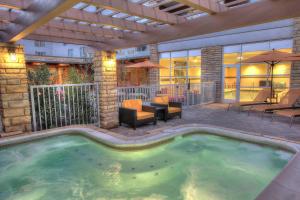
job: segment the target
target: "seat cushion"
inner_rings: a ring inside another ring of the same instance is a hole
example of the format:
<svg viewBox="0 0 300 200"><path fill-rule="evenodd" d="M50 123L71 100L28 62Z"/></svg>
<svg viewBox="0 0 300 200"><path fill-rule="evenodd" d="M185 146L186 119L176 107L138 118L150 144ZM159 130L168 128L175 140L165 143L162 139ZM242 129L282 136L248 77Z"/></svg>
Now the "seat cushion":
<svg viewBox="0 0 300 200"><path fill-rule="evenodd" d="M122 107L125 108L134 109L138 111L139 112L143 111L142 110L142 100L138 99L134 99L130 100L124 100L122 103Z"/></svg>
<svg viewBox="0 0 300 200"><path fill-rule="evenodd" d="M181 112L181 108L175 107L168 107L168 112L171 113L176 113Z"/></svg>
<svg viewBox="0 0 300 200"><path fill-rule="evenodd" d="M137 120L142 120L152 118L154 118L154 113L141 111L142 112L137 112Z"/></svg>
<svg viewBox="0 0 300 200"><path fill-rule="evenodd" d="M158 97L154 97L152 101L154 103L166 105L170 104L169 103L169 97L167 96L156 96Z"/></svg>

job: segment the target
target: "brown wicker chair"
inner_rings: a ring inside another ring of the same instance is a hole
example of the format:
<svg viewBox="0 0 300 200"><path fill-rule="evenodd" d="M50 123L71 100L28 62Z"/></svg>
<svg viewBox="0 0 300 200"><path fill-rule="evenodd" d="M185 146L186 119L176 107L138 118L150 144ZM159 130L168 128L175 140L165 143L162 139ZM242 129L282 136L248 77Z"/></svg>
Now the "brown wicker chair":
<svg viewBox="0 0 300 200"><path fill-rule="evenodd" d="M142 100L137 99L139 100L124 100L122 103L122 107L119 108L119 121L120 127L123 123L127 124L135 129L136 129L137 126L148 123L152 123L155 125L157 122L156 113L156 109L155 107L142 105Z"/></svg>
<svg viewBox="0 0 300 200"><path fill-rule="evenodd" d="M165 121L166 121L171 118L178 116L180 119L182 116L182 103L178 102L169 102L169 100L168 96L157 96L159 97L155 97L152 99L151 106L153 106L162 108L166 108L164 110L163 116L161 118Z"/></svg>

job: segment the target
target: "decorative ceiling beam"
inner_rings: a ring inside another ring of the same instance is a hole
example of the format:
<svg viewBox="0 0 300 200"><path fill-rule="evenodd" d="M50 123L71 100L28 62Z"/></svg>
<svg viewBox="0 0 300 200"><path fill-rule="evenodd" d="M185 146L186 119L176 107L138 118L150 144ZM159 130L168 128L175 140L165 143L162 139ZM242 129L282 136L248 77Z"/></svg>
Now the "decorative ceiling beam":
<svg viewBox="0 0 300 200"><path fill-rule="evenodd" d="M3 33L1 38L3 42L15 42L25 37L29 34L33 32L39 27L45 24L49 21L62 13L66 10L71 8L77 3L81 0L66 0L68 1L62 0L36 0L31 3L25 11L20 11L17 18L10 24L4 34Z"/></svg>
<svg viewBox="0 0 300 200"><path fill-rule="evenodd" d="M73 20L85 22L92 24L107 25L121 29L126 30L139 31L143 32L147 30L148 28L146 25L122 19L114 18L96 14L72 8L64 13L60 15L60 17ZM12 22L18 17L18 13L4 10L0 10L0 20L4 21L8 21ZM56 20L52 20L50 22L54 21Z"/></svg>
<svg viewBox="0 0 300 200"><path fill-rule="evenodd" d="M87 22L93 24L107 25L111 26L125 30L141 31L142 32L147 30L147 29L146 25L141 24L123 19L120 19L106 16L88 12L72 8L72 9L69 10L60 15L60 17L80 21Z"/></svg>
<svg viewBox="0 0 300 200"><path fill-rule="evenodd" d="M172 24L177 24L186 21L185 18L178 16L162 11L158 8L154 8L148 7L134 3L132 3L127 0L83 0L83 2L89 4L93 5L97 7L102 7L106 9L112 10L129 14L133 16L137 16L143 18L151 19L151 20L163 23Z"/></svg>
<svg viewBox="0 0 300 200"><path fill-rule="evenodd" d="M88 25L70 22L66 22L57 20L52 20L42 27L55 28L63 30L74 31L91 34L97 35L101 37L120 38L124 37L123 36L123 32L118 30L101 28L102 27L96 27ZM1 11L0 9L0 20L6 21L10 21L10 19L15 19L16 15L16 13L12 13L8 11ZM9 23L1 23L1 31L5 31L5 27L6 29Z"/></svg>
<svg viewBox="0 0 300 200"><path fill-rule="evenodd" d="M226 9L226 7L224 5L220 4L215 0L175 0L176 2L181 3L185 5L189 6L197 10L198 10L211 14L213 14L227 10Z"/></svg>
<svg viewBox="0 0 300 200"><path fill-rule="evenodd" d="M28 7L32 1L28 0L0 0L0 7L3 7L11 9L20 10Z"/></svg>
<svg viewBox="0 0 300 200"><path fill-rule="evenodd" d="M65 22L57 20L53 20L49 22L43 27L62 29L60 30L65 30L79 32L84 33L91 34L102 37L121 38L123 37L123 33L124 32L111 29L106 29L98 27L94 27L89 25L80 24L71 22Z"/></svg>
<svg viewBox="0 0 300 200"><path fill-rule="evenodd" d="M109 48L104 44L98 42L82 40L76 39L64 38L52 36L46 36L34 34L30 34L30 35L25 37L25 39L32 40L43 41L59 43L71 44L84 45L92 47L99 49L104 49L102 50L108 49L112 49L110 48Z"/></svg>
<svg viewBox="0 0 300 200"><path fill-rule="evenodd" d="M266 23L291 18L300 17L300 5L299 0L279 0L273 1L267 0L263 0L258 2L230 9L227 11L212 15L203 16L193 20L188 21L179 25L164 27L157 27L144 33L135 34L129 35L125 33L123 39L117 39L108 41L107 44L116 48L127 48L147 44L156 43L194 36L207 34L232 29L248 26ZM247 15L244 13L252 13Z"/></svg>
<svg viewBox="0 0 300 200"><path fill-rule="evenodd" d="M99 37L95 35L89 33L85 33L76 31L64 30L56 28L44 27L42 27L33 32L33 34L38 35L48 36L53 37L57 37L74 39L90 41L97 42L101 42L105 41L105 38L103 37Z"/></svg>

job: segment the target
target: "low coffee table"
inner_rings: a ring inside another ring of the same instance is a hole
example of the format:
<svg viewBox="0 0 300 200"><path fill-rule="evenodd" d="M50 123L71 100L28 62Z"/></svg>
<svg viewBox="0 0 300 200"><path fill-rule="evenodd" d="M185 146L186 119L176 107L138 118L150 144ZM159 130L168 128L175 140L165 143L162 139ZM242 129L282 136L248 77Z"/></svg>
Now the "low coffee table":
<svg viewBox="0 0 300 200"><path fill-rule="evenodd" d="M167 120L167 107L155 106L156 110L157 116L158 119L163 120L166 122Z"/></svg>

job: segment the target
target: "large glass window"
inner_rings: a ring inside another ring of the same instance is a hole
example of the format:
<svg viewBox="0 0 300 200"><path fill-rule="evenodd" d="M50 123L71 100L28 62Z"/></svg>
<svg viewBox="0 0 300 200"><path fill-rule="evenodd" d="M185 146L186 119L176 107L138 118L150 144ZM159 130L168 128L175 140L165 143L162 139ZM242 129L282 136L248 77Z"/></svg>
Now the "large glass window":
<svg viewBox="0 0 300 200"><path fill-rule="evenodd" d="M197 50L181 51L160 53L160 63L161 65L166 67L167 68L160 69L160 83L163 84L184 84L188 83L189 80L191 84L192 83L200 83L201 73L201 50Z"/></svg>
<svg viewBox="0 0 300 200"><path fill-rule="evenodd" d="M284 52L292 52L292 40L282 40L280 41L274 41L258 43L246 44L230 46L224 47L223 62L224 65L223 84L224 99L236 99L238 96L240 101L252 101L256 97L258 93L261 89L266 87L270 87L270 80L271 68L265 63L258 63L244 64L243 61L250 58L273 49ZM276 65L273 72L274 76L273 83L275 90L279 97L289 87L291 63L289 62L284 62ZM230 82L226 74L228 74L227 72L230 67L234 67L238 71L236 77L232 78L236 81ZM233 91L236 90L240 90L234 94L228 92ZM234 95L234 97L232 96L229 98L230 95ZM233 83L236 86L232 86ZM234 87L234 89L228 89Z"/></svg>

